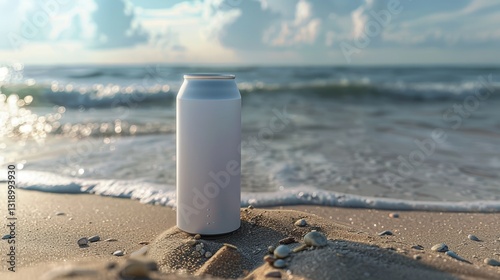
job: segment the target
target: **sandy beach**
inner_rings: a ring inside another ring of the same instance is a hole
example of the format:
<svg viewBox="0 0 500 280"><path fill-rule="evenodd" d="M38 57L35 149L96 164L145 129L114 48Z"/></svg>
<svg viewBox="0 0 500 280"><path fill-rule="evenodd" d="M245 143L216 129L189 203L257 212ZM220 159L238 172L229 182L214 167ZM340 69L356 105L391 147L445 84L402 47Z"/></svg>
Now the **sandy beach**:
<svg viewBox="0 0 500 280"><path fill-rule="evenodd" d="M500 214L412 212L399 212L399 218L389 217L390 211L306 206L290 206L271 209L242 209L242 228L234 234L218 238L203 238L196 240L190 235L179 231L175 226L175 211L166 207L141 204L137 201L89 195L53 194L18 190L18 217L16 237L16 273L9 272L4 259L0 276L5 279L108 279L116 276L128 262L131 254L138 256L148 248L147 254L137 258L152 260L158 265L159 271L148 273L152 279L189 279L210 278L210 274L222 277L246 277L250 279L265 279L266 275L290 279L383 279L388 275L393 278L420 279L425 276L430 279L499 279L500 268L484 264L484 258L500 259ZM314 230L323 233L328 239L327 246L293 253L286 259L286 267L279 269L263 262L269 245L277 246L282 239L289 238L288 245L291 249L299 247L303 242L301 237ZM438 243L446 243L448 247L466 261L459 261L443 253L434 252L429 248ZM209 258L196 256L187 246L204 243L204 250L214 255ZM76 243L79 238L99 235L101 240L80 248ZM293 225L297 219L303 219L308 223L304 228ZM0 249L4 252L8 251L7 240L2 240ZM394 235L378 236L384 230L390 230ZM469 233L477 236L481 241L468 240ZM121 249L125 256L114 256L113 252ZM418 245L424 248L411 249ZM6 199L3 192L0 198ZM225 244L235 245L237 249Z"/></svg>

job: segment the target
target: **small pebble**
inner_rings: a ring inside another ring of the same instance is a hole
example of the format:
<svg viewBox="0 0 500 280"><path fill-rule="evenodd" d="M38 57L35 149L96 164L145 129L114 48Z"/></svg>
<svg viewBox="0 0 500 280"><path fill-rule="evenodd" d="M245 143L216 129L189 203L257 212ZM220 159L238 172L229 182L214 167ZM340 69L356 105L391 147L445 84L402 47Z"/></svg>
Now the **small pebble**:
<svg viewBox="0 0 500 280"><path fill-rule="evenodd" d="M265 277L268 278L280 278L281 280L281 272L277 270L272 270L274 271L270 271L265 274Z"/></svg>
<svg viewBox="0 0 500 280"><path fill-rule="evenodd" d="M254 206L252 205L250 205L246 208L250 209L254 209Z"/></svg>
<svg viewBox="0 0 500 280"><path fill-rule="evenodd" d="M287 244L296 243L296 241L294 237L287 237L285 238L280 240L279 243L282 244Z"/></svg>
<svg viewBox="0 0 500 280"><path fill-rule="evenodd" d="M422 256L420 255L415 255L414 254L413 259L418 260L422 259Z"/></svg>
<svg viewBox="0 0 500 280"><path fill-rule="evenodd" d="M88 239L85 237L81 238L77 241L77 243L79 246L84 246L88 245Z"/></svg>
<svg viewBox="0 0 500 280"><path fill-rule="evenodd" d="M212 255L213 254L209 251L207 251L206 253L205 251L205 256L206 258L210 258Z"/></svg>
<svg viewBox="0 0 500 280"><path fill-rule="evenodd" d="M302 251L310 247L306 244L301 244L301 245L297 247L292 250L294 253Z"/></svg>
<svg viewBox="0 0 500 280"><path fill-rule="evenodd" d="M114 254L112 255L117 256L123 256L124 254L125 253L121 250L118 250L112 253Z"/></svg>
<svg viewBox="0 0 500 280"><path fill-rule="evenodd" d="M186 244L189 246L193 246L199 243L197 242L199 241L195 240L189 239L191 240L186 241Z"/></svg>
<svg viewBox="0 0 500 280"><path fill-rule="evenodd" d="M293 224L296 226L301 227L305 227L307 224L306 220L304 219L300 219L298 220Z"/></svg>
<svg viewBox="0 0 500 280"><path fill-rule="evenodd" d="M148 245L151 243L147 241L142 241L138 243L141 245Z"/></svg>
<svg viewBox="0 0 500 280"><path fill-rule="evenodd" d="M281 259L277 259L273 264L274 267L278 268L282 268L286 267L286 263L285 261Z"/></svg>
<svg viewBox="0 0 500 280"><path fill-rule="evenodd" d="M199 251L202 256L205 254L205 250L203 249L202 249Z"/></svg>
<svg viewBox="0 0 500 280"><path fill-rule="evenodd" d="M195 247L195 251L199 251L198 252L202 250L202 248L200 244L197 244Z"/></svg>
<svg viewBox="0 0 500 280"><path fill-rule="evenodd" d="M7 234L3 236L2 239L6 240L4 239L10 239L13 237L9 234Z"/></svg>
<svg viewBox="0 0 500 280"><path fill-rule="evenodd" d="M109 238L104 240L106 242L115 242L118 240L114 238Z"/></svg>
<svg viewBox="0 0 500 280"><path fill-rule="evenodd" d="M275 247L273 246L268 246L268 252L271 254L273 254L275 249Z"/></svg>
<svg viewBox="0 0 500 280"><path fill-rule="evenodd" d="M394 218L399 218L399 213L391 213L390 212L389 217Z"/></svg>
<svg viewBox="0 0 500 280"><path fill-rule="evenodd" d="M285 258L289 256L291 252L290 248L284 245L279 245L274 251L274 256L279 259Z"/></svg>
<svg viewBox="0 0 500 280"><path fill-rule="evenodd" d="M445 254L451 257L460 261L470 263L470 262L465 259L461 257L453 251L448 250Z"/></svg>
<svg viewBox="0 0 500 280"><path fill-rule="evenodd" d="M500 262L494 259L489 258L485 258L487 259L484 259L484 263L491 266L500 266Z"/></svg>
<svg viewBox="0 0 500 280"><path fill-rule="evenodd" d="M468 239L469 239L473 241L480 241L480 240L477 236L470 234L468 235Z"/></svg>
<svg viewBox="0 0 500 280"><path fill-rule="evenodd" d="M418 245L414 245L410 248L417 250L424 250L424 247L421 245L420 245L416 244Z"/></svg>
<svg viewBox="0 0 500 280"><path fill-rule="evenodd" d="M54 215L58 216L62 216L66 214L63 212L56 212L57 213Z"/></svg>
<svg viewBox="0 0 500 280"><path fill-rule="evenodd" d="M304 240L305 244L310 245L308 246L322 247L327 245L327 240L325 236L321 233L316 231L312 231L310 232L304 236Z"/></svg>
<svg viewBox="0 0 500 280"><path fill-rule="evenodd" d="M440 252L445 252L449 250L447 245L443 243L439 243L441 244L437 244L431 247L432 252L433 251Z"/></svg>
<svg viewBox="0 0 500 280"><path fill-rule="evenodd" d="M89 237L88 240L90 242L96 242L100 240L100 236L96 235Z"/></svg>
<svg viewBox="0 0 500 280"><path fill-rule="evenodd" d="M274 263L275 259L276 260L273 256L269 255L265 255L263 259L264 259L264 261L271 264Z"/></svg>
<svg viewBox="0 0 500 280"><path fill-rule="evenodd" d="M200 252L198 251L193 251L192 254L193 256L198 258L202 256Z"/></svg>
<svg viewBox="0 0 500 280"><path fill-rule="evenodd" d="M380 236L393 235L393 233L391 231L387 230L385 231L383 231L377 234Z"/></svg>
<svg viewBox="0 0 500 280"><path fill-rule="evenodd" d="M194 237L195 240L197 240L201 239L201 235L200 234L196 234Z"/></svg>

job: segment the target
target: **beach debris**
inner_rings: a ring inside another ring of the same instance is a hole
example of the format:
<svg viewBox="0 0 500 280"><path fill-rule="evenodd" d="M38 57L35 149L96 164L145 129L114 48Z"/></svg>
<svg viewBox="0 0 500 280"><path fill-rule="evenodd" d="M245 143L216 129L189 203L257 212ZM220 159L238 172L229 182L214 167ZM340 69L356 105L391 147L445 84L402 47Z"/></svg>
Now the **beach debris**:
<svg viewBox="0 0 500 280"><path fill-rule="evenodd" d="M420 255L415 255L414 254L413 259L418 260L422 259L422 256Z"/></svg>
<svg viewBox="0 0 500 280"><path fill-rule="evenodd" d="M424 250L424 247L422 245L416 244L418 245L414 245L410 248L412 249L419 250Z"/></svg>
<svg viewBox="0 0 500 280"><path fill-rule="evenodd" d="M118 240L114 238L109 238L104 240L106 242L115 242Z"/></svg>
<svg viewBox="0 0 500 280"><path fill-rule="evenodd" d="M274 261L273 266L276 268L282 268L286 267L286 262L282 259L276 259L278 260Z"/></svg>
<svg viewBox="0 0 500 280"><path fill-rule="evenodd" d="M297 241L296 242L295 238L290 236L280 240L279 243L280 244L287 244L296 243Z"/></svg>
<svg viewBox="0 0 500 280"><path fill-rule="evenodd" d="M56 212L55 214L56 216L60 216L67 215L63 212Z"/></svg>
<svg viewBox="0 0 500 280"><path fill-rule="evenodd" d="M111 254L115 255L113 256L123 256L124 254L125 253L121 250L117 250Z"/></svg>
<svg viewBox="0 0 500 280"><path fill-rule="evenodd" d="M273 264L276 259L271 255L265 255L263 259L264 259L264 261L270 264Z"/></svg>
<svg viewBox="0 0 500 280"><path fill-rule="evenodd" d="M381 236L386 236L393 235L392 231L388 230L384 230L386 231L379 232L378 235Z"/></svg>
<svg viewBox="0 0 500 280"><path fill-rule="evenodd" d="M447 245L444 243L439 243L441 244L437 244L431 247L432 252L433 251L440 252L445 252L449 250Z"/></svg>
<svg viewBox="0 0 500 280"><path fill-rule="evenodd" d="M275 247L273 246L268 246L268 252L271 254L273 254L275 249Z"/></svg>
<svg viewBox="0 0 500 280"><path fill-rule="evenodd" d="M448 250L445 254L455 259L463 262L470 263L469 261L463 258L454 252L455 251Z"/></svg>
<svg viewBox="0 0 500 280"><path fill-rule="evenodd" d="M275 258L280 259L285 258L289 256L291 252L290 248L284 245L280 245L274 250L274 254Z"/></svg>
<svg viewBox="0 0 500 280"><path fill-rule="evenodd" d="M294 253L302 251L307 249L308 248L310 247L306 244L301 244L301 245L297 247L292 250Z"/></svg>
<svg viewBox="0 0 500 280"><path fill-rule="evenodd" d="M252 209L254 209L254 206L250 204L250 206L249 204L247 208L251 210Z"/></svg>
<svg viewBox="0 0 500 280"><path fill-rule="evenodd" d="M148 245L151 243L148 241L143 241L139 242L139 245Z"/></svg>
<svg viewBox="0 0 500 280"><path fill-rule="evenodd" d="M130 257L133 258L145 256L148 251L149 247L146 245L135 251L130 254Z"/></svg>
<svg viewBox="0 0 500 280"><path fill-rule="evenodd" d="M238 249L236 246L228 243L224 243L223 246L236 250Z"/></svg>
<svg viewBox="0 0 500 280"><path fill-rule="evenodd" d="M311 231L304 236L304 240L305 244L310 245L308 246L322 247L327 245L327 241L326 237L322 233L315 231Z"/></svg>
<svg viewBox="0 0 500 280"><path fill-rule="evenodd" d="M473 241L480 241L480 240L477 236L470 234L468 235L468 239L469 239Z"/></svg>
<svg viewBox="0 0 500 280"><path fill-rule="evenodd" d="M100 240L100 236L96 235L89 237L88 240L90 242L96 242Z"/></svg>
<svg viewBox="0 0 500 280"><path fill-rule="evenodd" d="M389 217L394 218L399 218L399 213L397 213L393 212L395 213L389 213Z"/></svg>
<svg viewBox="0 0 500 280"><path fill-rule="evenodd" d="M500 261L498 261L494 259L490 258L486 258L485 260L484 258L484 263L491 266L500 266Z"/></svg>
<svg viewBox="0 0 500 280"><path fill-rule="evenodd" d="M124 278L148 278L150 270L148 266L145 262L137 260L131 259L130 258L121 270L120 269L119 275L123 277Z"/></svg>
<svg viewBox="0 0 500 280"><path fill-rule="evenodd" d="M277 270L275 270L267 272L264 276L267 278L280 278L281 280L281 272Z"/></svg>
<svg viewBox="0 0 500 280"><path fill-rule="evenodd" d="M186 244L189 246L194 246L199 243L197 242L199 241L191 239L187 241L186 240Z"/></svg>
<svg viewBox="0 0 500 280"><path fill-rule="evenodd" d="M77 243L79 246L84 246L88 245L89 242L87 238L85 237L81 238L77 241Z"/></svg>
<svg viewBox="0 0 500 280"><path fill-rule="evenodd" d="M7 239L11 239L13 237L9 234L7 234L2 237L3 240Z"/></svg>
<svg viewBox="0 0 500 280"><path fill-rule="evenodd" d="M294 224L294 225L299 227L303 227L307 226L307 221L304 219L301 219L297 220Z"/></svg>
<svg viewBox="0 0 500 280"><path fill-rule="evenodd" d="M201 239L201 235L200 234L196 234L195 236L194 234L194 239L197 240Z"/></svg>
<svg viewBox="0 0 500 280"><path fill-rule="evenodd" d="M204 255L207 259L208 258L212 257L212 253L210 251L206 251Z"/></svg>

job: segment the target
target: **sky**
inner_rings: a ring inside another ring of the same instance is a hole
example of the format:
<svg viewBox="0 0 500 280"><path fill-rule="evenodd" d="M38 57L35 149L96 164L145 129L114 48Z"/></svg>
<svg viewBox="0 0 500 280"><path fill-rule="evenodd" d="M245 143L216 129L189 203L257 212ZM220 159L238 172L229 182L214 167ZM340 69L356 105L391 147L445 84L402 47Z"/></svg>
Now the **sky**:
<svg viewBox="0 0 500 280"><path fill-rule="evenodd" d="M361 65L463 64L500 65L500 1L492 0L267 0L28 0L19 1L0 0L0 63L52 64L135 64L158 63L181 65Z"/></svg>

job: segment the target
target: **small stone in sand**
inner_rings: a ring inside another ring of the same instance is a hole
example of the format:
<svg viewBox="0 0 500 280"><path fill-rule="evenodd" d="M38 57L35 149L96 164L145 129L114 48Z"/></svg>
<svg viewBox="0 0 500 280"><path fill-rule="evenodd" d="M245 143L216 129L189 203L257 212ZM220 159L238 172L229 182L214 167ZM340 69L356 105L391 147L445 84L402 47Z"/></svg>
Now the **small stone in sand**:
<svg viewBox="0 0 500 280"><path fill-rule="evenodd" d="M280 259L285 258L289 256L291 252L290 248L284 245L280 245L274 250L274 254L275 258L276 258Z"/></svg>
<svg viewBox="0 0 500 280"><path fill-rule="evenodd" d="M393 233L391 231L387 230L385 231L383 231L377 234L380 236L393 235Z"/></svg>
<svg viewBox="0 0 500 280"><path fill-rule="evenodd" d="M197 244L195 247L195 251L199 251L198 252L202 250L202 248L200 244Z"/></svg>
<svg viewBox="0 0 500 280"><path fill-rule="evenodd" d="M85 237L81 238L77 241L77 243L79 246L84 246L88 245L88 239Z"/></svg>
<svg viewBox="0 0 500 280"><path fill-rule="evenodd" d="M280 259L276 260L273 264L274 267L278 268L282 268L286 267L286 262L284 260Z"/></svg>
<svg viewBox="0 0 500 280"><path fill-rule="evenodd" d="M445 252L449 250L447 245L443 243L439 243L441 244L437 244L431 247L432 252L433 251L440 252Z"/></svg>
<svg viewBox="0 0 500 280"><path fill-rule="evenodd" d="M322 247L327 245L327 240L325 236L321 233L316 231L312 231L310 232L304 236L304 240L305 244L310 245L308 246Z"/></svg>
<svg viewBox="0 0 500 280"><path fill-rule="evenodd" d="M304 227L308 224L307 223L305 219L300 219L298 220L293 224L299 227Z"/></svg>
<svg viewBox="0 0 500 280"><path fill-rule="evenodd" d="M205 256L206 258L210 258L212 255L213 254L209 251L207 251L206 253L205 251Z"/></svg>
<svg viewBox="0 0 500 280"><path fill-rule="evenodd" d="M265 277L268 278L280 278L281 280L281 272L277 270L272 270L274 271L270 271L265 274Z"/></svg>
<svg viewBox="0 0 500 280"><path fill-rule="evenodd" d="M494 259L489 258L485 258L487 259L484 259L484 263L491 266L500 266L500 261L498 261Z"/></svg>
<svg viewBox="0 0 500 280"><path fill-rule="evenodd" d="M480 241L480 240L477 236L470 234L468 235L468 239L469 239L473 241Z"/></svg>
<svg viewBox="0 0 500 280"><path fill-rule="evenodd" d="M389 217L394 218L399 218L399 213L391 213L390 212Z"/></svg>
<svg viewBox="0 0 500 280"><path fill-rule="evenodd" d="M147 241L142 241L138 243L141 245L147 245L151 242Z"/></svg>
<svg viewBox="0 0 500 280"><path fill-rule="evenodd" d="M415 255L412 257L416 260L418 260L422 259L422 256L420 255Z"/></svg>
<svg viewBox="0 0 500 280"><path fill-rule="evenodd" d="M196 234L194 237L195 240L197 240L201 239L201 235L200 234Z"/></svg>
<svg viewBox="0 0 500 280"><path fill-rule="evenodd" d="M417 250L424 250L424 247L421 245L420 245L416 244L418 245L414 245L410 248Z"/></svg>
<svg viewBox="0 0 500 280"><path fill-rule="evenodd" d="M121 250L118 250L112 253L114 254L112 255L117 256L123 256L124 254L125 253Z"/></svg>
<svg viewBox="0 0 500 280"><path fill-rule="evenodd" d="M9 234L7 234L3 236L2 239L6 240L4 239L10 239L13 237Z"/></svg>
<svg viewBox="0 0 500 280"><path fill-rule="evenodd" d="M310 247L306 244L301 244L301 245L297 247L292 250L294 253L302 251Z"/></svg>
<svg viewBox="0 0 500 280"><path fill-rule="evenodd" d="M56 212L55 215L58 216L62 216L66 214L63 212Z"/></svg>
<svg viewBox="0 0 500 280"><path fill-rule="evenodd" d="M276 260L273 256L269 255L265 255L267 256L263 256L265 257L263 258L265 262L272 264Z"/></svg>
<svg viewBox="0 0 500 280"><path fill-rule="evenodd" d="M287 244L296 243L296 241L294 237L287 237L285 238L280 240L279 243L282 244Z"/></svg>
<svg viewBox="0 0 500 280"><path fill-rule="evenodd" d="M96 235L90 237L89 236L88 241L92 242L96 242L100 240L100 236Z"/></svg>
<svg viewBox="0 0 500 280"><path fill-rule="evenodd" d="M252 205L250 205L246 208L250 209L254 209L254 206Z"/></svg>
<svg viewBox="0 0 500 280"><path fill-rule="evenodd" d="M199 241L195 240L189 239L191 240L186 241L186 244L189 246L193 246L199 243L197 242Z"/></svg>
<svg viewBox="0 0 500 280"><path fill-rule="evenodd" d="M192 257L193 256L198 258L202 256L202 254L198 251L193 251L192 253Z"/></svg>
<svg viewBox="0 0 500 280"><path fill-rule="evenodd" d="M104 240L106 242L114 242L118 240L114 238L109 238Z"/></svg>
<svg viewBox="0 0 500 280"><path fill-rule="evenodd" d="M448 250L445 254L451 257L460 261L470 263L470 262L465 259L461 257L453 251Z"/></svg>
<svg viewBox="0 0 500 280"><path fill-rule="evenodd" d="M268 252L271 254L273 254L275 249L275 247L273 246L268 246Z"/></svg>

